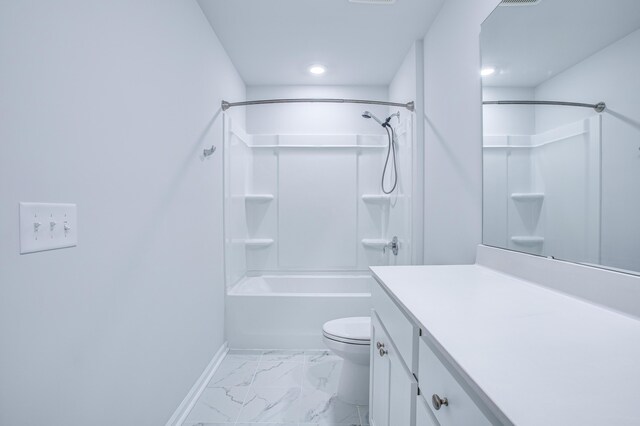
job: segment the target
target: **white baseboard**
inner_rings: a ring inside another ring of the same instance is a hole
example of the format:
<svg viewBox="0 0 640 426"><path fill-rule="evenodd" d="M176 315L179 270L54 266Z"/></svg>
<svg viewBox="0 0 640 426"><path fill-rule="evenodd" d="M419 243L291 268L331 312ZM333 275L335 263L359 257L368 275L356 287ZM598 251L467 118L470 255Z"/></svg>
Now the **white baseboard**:
<svg viewBox="0 0 640 426"><path fill-rule="evenodd" d="M228 351L228 345L226 341L219 349L214 356L195 383L187 395L178 407L166 424L166 426L180 426L184 421L211 379L224 357Z"/></svg>

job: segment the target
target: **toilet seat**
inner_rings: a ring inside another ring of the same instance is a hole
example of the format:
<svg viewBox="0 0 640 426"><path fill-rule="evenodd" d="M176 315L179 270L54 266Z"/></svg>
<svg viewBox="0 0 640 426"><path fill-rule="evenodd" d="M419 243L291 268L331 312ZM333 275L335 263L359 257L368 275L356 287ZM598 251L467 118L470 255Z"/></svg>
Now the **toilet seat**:
<svg viewBox="0 0 640 426"><path fill-rule="evenodd" d="M328 339L347 344L369 346L371 338L371 321L370 317L349 317L328 321L323 326L323 335Z"/></svg>

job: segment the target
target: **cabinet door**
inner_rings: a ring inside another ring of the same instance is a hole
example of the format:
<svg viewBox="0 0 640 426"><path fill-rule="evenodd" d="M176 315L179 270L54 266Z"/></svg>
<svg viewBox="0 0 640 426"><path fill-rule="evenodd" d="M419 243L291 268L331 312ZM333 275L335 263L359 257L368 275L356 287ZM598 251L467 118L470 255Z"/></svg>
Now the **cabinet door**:
<svg viewBox="0 0 640 426"><path fill-rule="evenodd" d="M395 346L391 345L388 349L388 353L384 356L389 358L390 372L390 403L389 416L391 425L407 425L411 426L415 425L415 406L417 395L417 382L404 363L395 349Z"/></svg>
<svg viewBox="0 0 640 426"><path fill-rule="evenodd" d="M372 314L372 321L371 357L370 362L371 369L370 382L370 417L369 419L371 426L390 426L389 419L390 397L390 373L391 369L389 357L381 357L377 348L378 343L384 344L389 340L379 323L375 314Z"/></svg>
<svg viewBox="0 0 640 426"><path fill-rule="evenodd" d="M370 422L372 426L415 426L415 407L417 391L417 382L406 366L395 347L392 341L386 333L376 315L372 316L372 357ZM383 346L380 351L377 346L379 342Z"/></svg>

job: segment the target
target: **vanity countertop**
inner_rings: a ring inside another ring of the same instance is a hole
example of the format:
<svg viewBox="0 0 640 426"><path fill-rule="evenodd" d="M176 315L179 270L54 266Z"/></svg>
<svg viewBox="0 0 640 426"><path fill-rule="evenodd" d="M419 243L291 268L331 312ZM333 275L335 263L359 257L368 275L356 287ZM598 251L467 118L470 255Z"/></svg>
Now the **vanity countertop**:
<svg viewBox="0 0 640 426"><path fill-rule="evenodd" d="M515 425L640 425L640 321L636 319L480 265L451 266L406 266L372 267L373 274L400 306L443 347L458 366Z"/></svg>

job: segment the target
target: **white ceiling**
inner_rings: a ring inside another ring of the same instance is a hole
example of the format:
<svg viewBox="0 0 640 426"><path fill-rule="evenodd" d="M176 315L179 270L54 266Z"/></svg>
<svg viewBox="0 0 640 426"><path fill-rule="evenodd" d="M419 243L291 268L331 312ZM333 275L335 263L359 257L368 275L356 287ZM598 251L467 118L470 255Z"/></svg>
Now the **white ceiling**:
<svg viewBox="0 0 640 426"><path fill-rule="evenodd" d="M482 26L481 38L482 60L483 66L496 67L497 73L492 76L482 78L486 86L511 86L534 87L551 77L576 64L640 27L640 0L542 0L539 4L531 6L507 7L498 7Z"/></svg>
<svg viewBox="0 0 640 426"><path fill-rule="evenodd" d="M303 85L312 84L335 85L388 85L414 41L423 38L444 0L397 0L392 5L352 3L347 0L197 0L237 69L247 85ZM326 66L328 72L319 77L310 75L307 68L316 62Z"/></svg>

